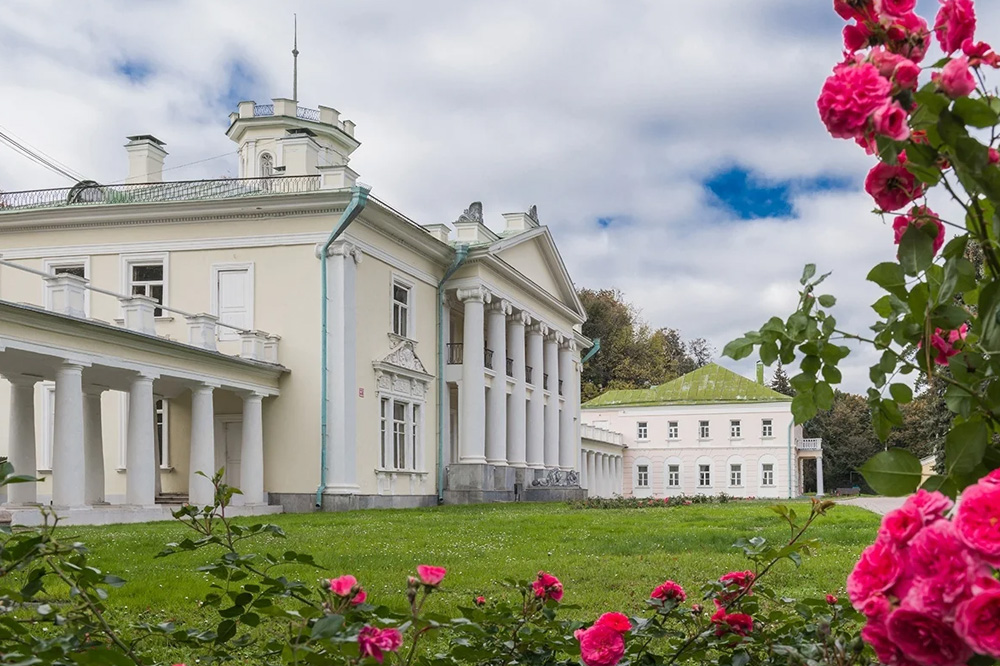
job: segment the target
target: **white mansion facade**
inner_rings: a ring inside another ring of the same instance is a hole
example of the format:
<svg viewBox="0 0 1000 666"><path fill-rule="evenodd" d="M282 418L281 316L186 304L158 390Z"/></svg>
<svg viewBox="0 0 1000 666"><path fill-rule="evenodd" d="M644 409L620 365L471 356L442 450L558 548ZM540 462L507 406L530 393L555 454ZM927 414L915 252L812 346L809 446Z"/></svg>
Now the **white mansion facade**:
<svg viewBox="0 0 1000 666"><path fill-rule="evenodd" d="M573 496L588 476L581 450L579 384L581 351L592 345L579 331L586 316L548 228L534 210L504 214L501 228L488 228L480 204L474 203L451 224L418 224L359 187L348 159L359 146L354 125L331 108L305 109L292 100L275 99L270 105L241 102L226 133L239 147L239 179L163 183L164 143L148 134L128 138L129 179L120 186L83 181L71 189L0 193L0 376L0 411L9 421L0 431L0 454L7 455L19 473L36 473L43 482L10 487L9 507L51 503L83 523L160 517L167 502L210 503L211 487L198 473L225 467L226 481L242 488L243 511L338 509ZM611 489L613 467L590 472L591 482Z"/></svg>

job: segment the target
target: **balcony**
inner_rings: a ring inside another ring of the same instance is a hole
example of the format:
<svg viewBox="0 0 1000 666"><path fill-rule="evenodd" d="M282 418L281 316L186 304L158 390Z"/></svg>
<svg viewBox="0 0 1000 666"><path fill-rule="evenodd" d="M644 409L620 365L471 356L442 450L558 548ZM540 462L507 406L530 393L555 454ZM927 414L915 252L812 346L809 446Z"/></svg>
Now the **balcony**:
<svg viewBox="0 0 1000 666"><path fill-rule="evenodd" d="M488 349L484 349L484 365L486 369L493 370L493 350L486 348Z"/></svg>
<svg viewBox="0 0 1000 666"><path fill-rule="evenodd" d="M818 451L822 450L822 438L804 438L797 443L797 449L807 451Z"/></svg>
<svg viewBox="0 0 1000 666"><path fill-rule="evenodd" d="M296 117L300 119L316 122L320 122L320 111L317 109L311 109L306 107L296 106ZM266 117L275 115L275 104L261 104L254 106L253 111L254 117Z"/></svg>
<svg viewBox="0 0 1000 666"><path fill-rule="evenodd" d="M509 378L514 376L513 371L513 362L514 362L512 358L508 357L506 360L506 374Z"/></svg>
<svg viewBox="0 0 1000 666"><path fill-rule="evenodd" d="M564 395L563 388L564 382L561 378L558 382L558 393L560 396Z"/></svg>
<svg viewBox="0 0 1000 666"><path fill-rule="evenodd" d="M447 364L452 365L461 365L463 362L463 343L447 343Z"/></svg>
<svg viewBox="0 0 1000 666"><path fill-rule="evenodd" d="M532 375L532 366L525 366L525 379L527 384L533 384Z"/></svg>
<svg viewBox="0 0 1000 666"><path fill-rule="evenodd" d="M549 388L549 377L548 373L543 373L543 390L548 390Z"/></svg>

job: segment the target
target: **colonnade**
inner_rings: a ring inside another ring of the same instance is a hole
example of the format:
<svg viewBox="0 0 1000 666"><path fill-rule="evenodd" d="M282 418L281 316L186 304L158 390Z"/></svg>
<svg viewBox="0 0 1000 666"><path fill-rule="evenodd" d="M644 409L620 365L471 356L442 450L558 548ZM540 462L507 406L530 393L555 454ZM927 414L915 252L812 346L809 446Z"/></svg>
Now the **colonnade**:
<svg viewBox="0 0 1000 666"><path fill-rule="evenodd" d="M603 497L607 498L623 495L623 455L615 454L585 448L581 450L581 486L587 489L587 497Z"/></svg>

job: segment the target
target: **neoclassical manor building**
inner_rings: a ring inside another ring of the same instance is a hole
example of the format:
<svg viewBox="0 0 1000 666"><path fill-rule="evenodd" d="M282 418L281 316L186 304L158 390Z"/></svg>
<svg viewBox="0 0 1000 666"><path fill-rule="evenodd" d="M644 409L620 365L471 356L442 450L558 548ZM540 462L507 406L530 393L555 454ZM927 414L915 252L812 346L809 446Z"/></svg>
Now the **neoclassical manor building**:
<svg viewBox="0 0 1000 666"><path fill-rule="evenodd" d="M0 449L21 473L36 473L43 481L9 488L8 507L53 504L72 522L102 522L165 517L164 503L210 503L211 485L197 473L224 468L226 482L241 487L244 512L423 506L437 503L557 498L579 494L581 482L609 495L620 480L620 447L599 460L582 455L579 392L581 353L592 345L579 331L586 316L549 230L534 209L504 214L500 228L487 227L481 204L474 203L451 223L419 224L367 193L348 163L356 148L355 125L331 108L306 109L286 98L267 104L241 102L226 131L239 150L239 179L162 182L166 144L152 135L131 136L126 145L129 179L115 186L83 181L72 188L0 193L0 384ZM16 521L31 521L38 510L17 509Z"/></svg>
<svg viewBox="0 0 1000 666"><path fill-rule="evenodd" d="M805 492L804 481L806 464L815 466L817 495L824 494L821 439L803 439L801 426L794 426L790 398L772 390L763 383L763 366L758 364L756 382L715 364L709 364L668 383L647 389L609 391L583 404L583 423L621 434L625 446L623 496L660 498L679 495L716 495L722 493L743 497L792 498Z"/></svg>

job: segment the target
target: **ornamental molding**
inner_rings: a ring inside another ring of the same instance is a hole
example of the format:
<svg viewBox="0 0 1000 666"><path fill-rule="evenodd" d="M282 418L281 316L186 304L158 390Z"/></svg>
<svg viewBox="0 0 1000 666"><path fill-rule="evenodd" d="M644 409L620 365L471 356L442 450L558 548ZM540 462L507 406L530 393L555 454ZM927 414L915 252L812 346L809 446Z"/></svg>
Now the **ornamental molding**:
<svg viewBox="0 0 1000 666"><path fill-rule="evenodd" d="M492 302L487 309L490 312L498 312L505 316L508 316L512 314L513 310L511 303L507 300L503 299L497 299L492 301Z"/></svg>
<svg viewBox="0 0 1000 666"><path fill-rule="evenodd" d="M488 304L492 301L492 295L490 291L483 286L476 286L469 288L461 288L456 291L456 298L462 302L480 302Z"/></svg>
<svg viewBox="0 0 1000 666"><path fill-rule="evenodd" d="M508 313L507 319L511 323L518 324L525 327L531 325L532 321L532 316L528 313L524 311Z"/></svg>
<svg viewBox="0 0 1000 666"><path fill-rule="evenodd" d="M358 265L362 262L363 254L360 248L352 242L345 240L333 242L329 248L327 254L332 257L336 256L353 258L356 265Z"/></svg>
<svg viewBox="0 0 1000 666"><path fill-rule="evenodd" d="M555 469L549 470L544 478L533 480L531 485L535 487L579 487L579 475L577 471L573 470L566 471Z"/></svg>
<svg viewBox="0 0 1000 666"><path fill-rule="evenodd" d="M537 335L548 336L550 329L544 322L536 321L528 326L528 333Z"/></svg>
<svg viewBox="0 0 1000 666"><path fill-rule="evenodd" d="M483 206L481 202L476 201L471 203L467 209L463 212L455 222L455 224L471 223L484 224L483 211Z"/></svg>
<svg viewBox="0 0 1000 666"><path fill-rule="evenodd" d="M541 224L540 223L538 215L537 205L532 204L529 208L526 214L532 220L537 224Z"/></svg>
<svg viewBox="0 0 1000 666"><path fill-rule="evenodd" d="M415 352L413 340L396 338L398 341L384 358L378 361L373 362L376 378L376 386L379 392L389 392L396 395L408 397L418 400L424 400L429 391L429 383L433 378Z"/></svg>

